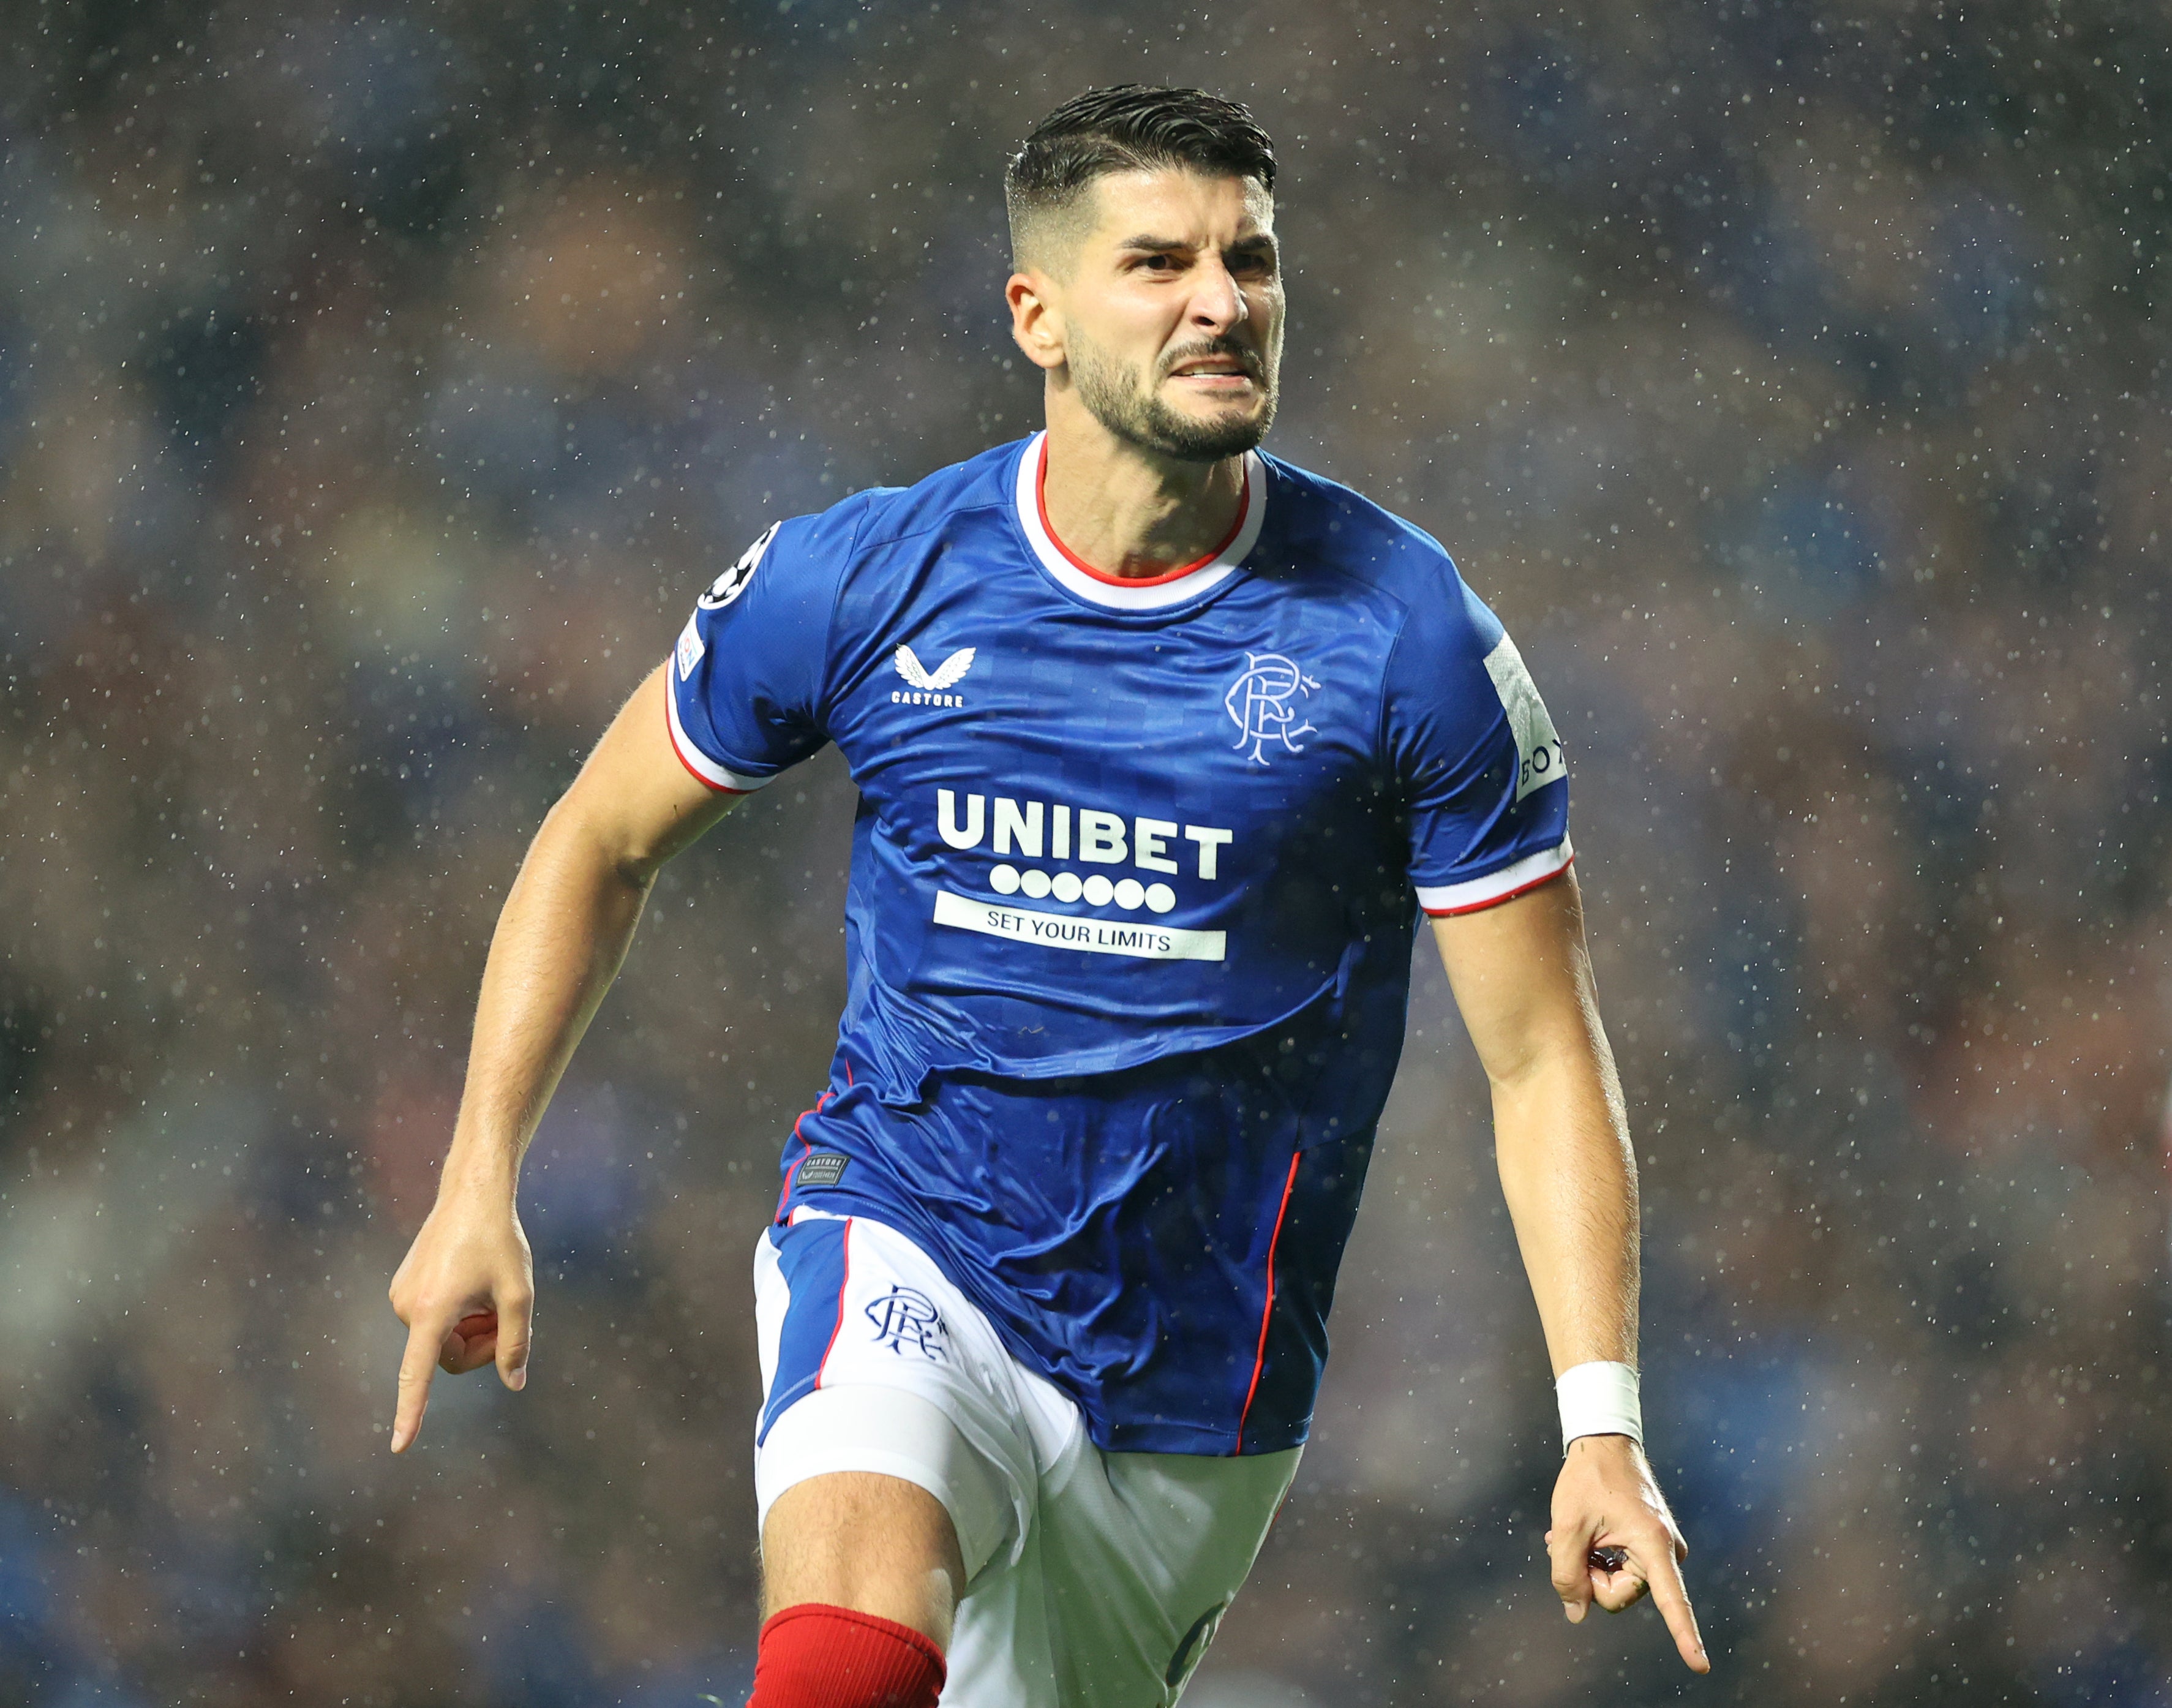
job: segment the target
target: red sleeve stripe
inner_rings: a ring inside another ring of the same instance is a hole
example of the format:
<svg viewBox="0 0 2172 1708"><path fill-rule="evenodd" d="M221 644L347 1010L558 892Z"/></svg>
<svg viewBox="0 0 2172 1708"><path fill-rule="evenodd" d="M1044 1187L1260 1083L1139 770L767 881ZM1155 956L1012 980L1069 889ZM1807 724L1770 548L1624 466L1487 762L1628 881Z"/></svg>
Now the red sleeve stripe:
<svg viewBox="0 0 2172 1708"><path fill-rule="evenodd" d="M730 794L745 794L754 792L771 779L749 777L735 772L708 758L688 739L679 713L675 685L666 681L667 731L674 750L682 765L692 775L712 790Z"/></svg>
<svg viewBox="0 0 2172 1708"><path fill-rule="evenodd" d="M1555 878L1573 864L1575 854L1567 836L1555 847L1535 853L1484 877L1440 886L1417 885L1417 896L1425 912L1437 918L1474 911L1500 904Z"/></svg>

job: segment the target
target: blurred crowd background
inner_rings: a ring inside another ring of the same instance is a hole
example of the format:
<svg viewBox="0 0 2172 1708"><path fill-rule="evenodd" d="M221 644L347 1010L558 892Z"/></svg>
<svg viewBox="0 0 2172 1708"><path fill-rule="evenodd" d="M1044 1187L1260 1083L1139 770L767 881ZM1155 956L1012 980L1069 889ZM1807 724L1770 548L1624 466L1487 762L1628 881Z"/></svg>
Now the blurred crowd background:
<svg viewBox="0 0 2172 1708"><path fill-rule="evenodd" d="M419 1449L385 1453L399 1344L384 1288L434 1190L486 942L528 835L706 582L771 520L958 459L1037 423L1038 385L1003 336L1001 162L1035 116L1089 83L1193 82L1250 101L1280 142L1293 321L1277 451L1355 484L1440 536L1519 638L1568 743L1581 878L1646 1180L1645 1408L1718 1670L1691 1681L1648 1611L1568 1629L1540 1560L1557 1437L1541 1345L1492 1174L1483 1084L1429 953L1421 954L1409 1050L1335 1318L1336 1350L1300 1486L1191 1693L1195 1708L1664 1702L2142 1705L2172 1689L2172 1449L2166 1432L2167 707L2169 21L2161 8L2111 3L19 3L0 43L0 1700L42 1704L736 1705L753 1651L750 1260L788 1125L821 1082L842 986L839 910L852 788L831 754L760 797L666 874L626 970L543 1128L524 1186L542 1297L529 1389L444 1379Z"/></svg>

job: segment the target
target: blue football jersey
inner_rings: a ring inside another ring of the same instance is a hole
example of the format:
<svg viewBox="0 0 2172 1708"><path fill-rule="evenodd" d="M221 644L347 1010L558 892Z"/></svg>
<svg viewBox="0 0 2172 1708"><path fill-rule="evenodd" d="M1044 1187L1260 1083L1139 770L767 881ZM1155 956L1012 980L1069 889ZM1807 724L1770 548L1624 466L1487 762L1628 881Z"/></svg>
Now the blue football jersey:
<svg viewBox="0 0 2172 1708"><path fill-rule="evenodd" d="M1324 1358L1331 1288L1401 1045L1417 918L1488 906L1557 875L1571 862L1563 749L1513 644L1433 540L1345 488L1260 453L1249 455L1237 526L1212 559L1152 580L1117 581L1073 558L1046 524L1039 435L895 489L872 491L771 529L700 598L670 665L669 736L685 765L713 788L750 792L834 741L860 791L847 909L848 992L831 1082L784 1147L782 1219L797 1205L878 1218L911 1237L987 1315L1020 1357L1073 1395L1105 1448L1212 1453L1276 1452L1304 1440Z"/></svg>

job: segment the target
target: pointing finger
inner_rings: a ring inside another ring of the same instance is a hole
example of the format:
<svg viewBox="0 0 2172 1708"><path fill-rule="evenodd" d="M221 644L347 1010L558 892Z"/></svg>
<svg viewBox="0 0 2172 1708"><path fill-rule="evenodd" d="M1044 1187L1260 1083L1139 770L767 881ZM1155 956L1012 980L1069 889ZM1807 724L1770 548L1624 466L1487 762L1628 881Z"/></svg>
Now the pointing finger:
<svg viewBox="0 0 2172 1708"><path fill-rule="evenodd" d="M1711 1662L1699 1633L1696 1621L1670 1549L1662 1552L1649 1571L1648 1587L1654 1603L1664 1619L1685 1664L1695 1673L1710 1673Z"/></svg>
<svg viewBox="0 0 2172 1708"><path fill-rule="evenodd" d="M411 1327L398 1376L396 1406L390 1446L395 1453L404 1451L417 1434L428 1402L429 1389L437 1359L438 1337L425 1323L418 1322Z"/></svg>

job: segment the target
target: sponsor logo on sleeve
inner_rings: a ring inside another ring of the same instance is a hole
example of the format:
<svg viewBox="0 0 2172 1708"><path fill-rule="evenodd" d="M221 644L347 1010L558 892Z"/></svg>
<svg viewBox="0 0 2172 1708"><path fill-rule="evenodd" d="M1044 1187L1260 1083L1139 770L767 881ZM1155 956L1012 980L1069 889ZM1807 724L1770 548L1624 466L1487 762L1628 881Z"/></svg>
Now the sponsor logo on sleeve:
<svg viewBox="0 0 2172 1708"><path fill-rule="evenodd" d="M1515 800L1519 803L1525 797L1567 776L1565 752L1551 719L1513 642L1506 634L1483 662L1508 719L1519 754L1519 763Z"/></svg>
<svg viewBox="0 0 2172 1708"><path fill-rule="evenodd" d="M775 523L751 544L731 567L723 572L697 599L697 606L703 610L721 610L736 600L746 588L782 524Z"/></svg>
<svg viewBox="0 0 2172 1708"><path fill-rule="evenodd" d="M1306 674L1294 661L1282 654L1246 653L1247 668L1230 685L1224 695L1224 709L1239 732L1234 750L1245 751L1247 761L1266 766L1268 763L1266 742L1279 742L1282 751L1294 755L1305 750L1295 738L1314 732L1314 727L1304 720L1297 701L1318 690L1320 682Z"/></svg>
<svg viewBox="0 0 2172 1708"><path fill-rule="evenodd" d="M676 667L679 677L682 682L689 679L705 653L705 646L699 634L696 618L691 615L680 635L675 651Z"/></svg>

